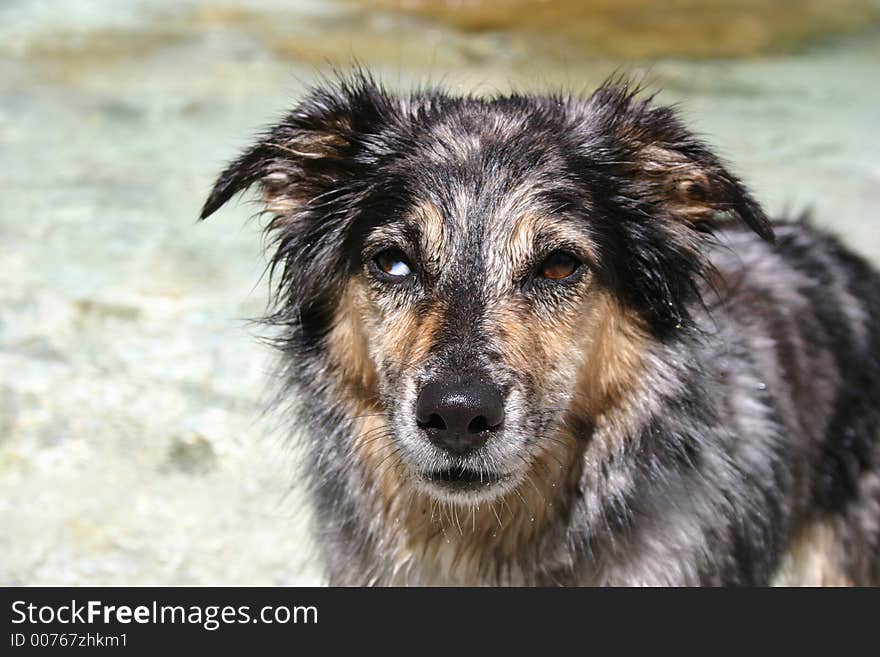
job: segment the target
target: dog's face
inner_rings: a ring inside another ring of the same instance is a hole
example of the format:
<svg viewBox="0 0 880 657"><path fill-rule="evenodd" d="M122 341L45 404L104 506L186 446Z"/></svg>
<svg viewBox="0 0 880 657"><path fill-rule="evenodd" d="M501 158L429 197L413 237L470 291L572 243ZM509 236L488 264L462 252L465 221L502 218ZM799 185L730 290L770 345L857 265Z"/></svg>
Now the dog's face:
<svg viewBox="0 0 880 657"><path fill-rule="evenodd" d="M438 174L433 181L421 180L402 208L366 231L360 247L359 266L351 274L346 288L354 311L348 319L359 323L383 408L387 411L401 457L419 487L444 499L473 501L498 494L518 484L533 458L552 440L564 414L578 391L579 373L591 338L584 324L604 298L596 279L596 248L588 222L581 221L551 193L554 186L524 161L516 161L520 149L496 134L494 144L478 137L465 146L454 144L445 153L435 153Z"/></svg>
<svg viewBox="0 0 880 657"><path fill-rule="evenodd" d="M287 347L319 369L309 375L328 378L338 402L354 418L381 418L360 436L361 447L381 438L388 451L372 450L374 468L394 457L394 476L439 499L472 505L519 487L535 462L558 449L563 431L587 437L591 423L635 380L649 340L660 340L688 323L687 308L704 265L699 253L706 223L718 213L736 213L765 238L772 234L761 211L735 178L667 110L639 102L620 88L604 87L587 101L517 97L492 100L454 99L433 92L399 100L364 81L318 91L222 175L202 214L206 217L236 192L256 182L263 188L277 246L274 262L283 268L278 319L290 328Z"/></svg>

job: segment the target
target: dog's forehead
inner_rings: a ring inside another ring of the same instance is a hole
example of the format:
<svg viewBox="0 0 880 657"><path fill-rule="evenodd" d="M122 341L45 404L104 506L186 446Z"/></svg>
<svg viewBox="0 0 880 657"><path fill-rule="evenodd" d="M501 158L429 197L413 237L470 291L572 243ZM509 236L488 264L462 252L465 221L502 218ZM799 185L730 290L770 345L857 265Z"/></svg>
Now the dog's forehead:
<svg viewBox="0 0 880 657"><path fill-rule="evenodd" d="M575 197L584 204L590 193L576 187L568 168L564 144L558 133L545 132L530 114L479 105L480 111L446 116L422 129L410 155L407 185L412 201L404 220L418 232L422 255L439 275L456 276L491 286L506 280L528 259L537 236L577 230L563 211L569 199Z"/></svg>
<svg viewBox="0 0 880 657"><path fill-rule="evenodd" d="M424 246L443 250L448 257L459 251L487 251L503 248L514 233L520 232L530 225L530 220L550 213L551 209L540 193L540 185L533 185L525 180L513 180L501 171L489 172L470 171L465 176L446 175L431 192L416 197L412 210L407 215L407 223L416 228L421 237Z"/></svg>
<svg viewBox="0 0 880 657"><path fill-rule="evenodd" d="M488 112L476 118L469 115L438 122L422 134L411 163L416 174L411 176L409 185L416 200L412 218L434 236L442 230L450 242L498 240L517 226L522 216L551 211L555 193L561 191L560 179L565 175L564 161L551 135L544 139L528 131L528 122L524 117L498 112Z"/></svg>
<svg viewBox="0 0 880 657"><path fill-rule="evenodd" d="M553 199L542 195L539 190L526 183L495 188L489 185L477 189L468 185L457 186L450 180L448 194L439 199L436 195L419 200L408 214L406 223L418 234L420 255L439 279L455 283L458 288L466 281L474 291L481 288L487 292L503 290L515 281L517 275L545 244L578 245L578 250L593 253L595 249L587 226L553 205Z"/></svg>

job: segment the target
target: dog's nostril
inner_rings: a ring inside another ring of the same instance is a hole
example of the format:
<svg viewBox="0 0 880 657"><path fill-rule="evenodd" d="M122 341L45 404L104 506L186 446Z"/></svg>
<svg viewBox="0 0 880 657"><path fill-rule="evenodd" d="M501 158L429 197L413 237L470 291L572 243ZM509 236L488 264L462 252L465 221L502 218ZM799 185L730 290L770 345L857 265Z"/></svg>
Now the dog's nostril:
<svg viewBox="0 0 880 657"><path fill-rule="evenodd" d="M436 414L431 414L427 421L424 422L418 421L417 423L421 429L427 429L446 430L446 425L443 419L439 415L435 413Z"/></svg>
<svg viewBox="0 0 880 657"><path fill-rule="evenodd" d="M489 422L485 416L478 416L471 421L467 428L468 432L474 434L478 434L487 431L494 431L500 427L500 422L493 425L489 423Z"/></svg>

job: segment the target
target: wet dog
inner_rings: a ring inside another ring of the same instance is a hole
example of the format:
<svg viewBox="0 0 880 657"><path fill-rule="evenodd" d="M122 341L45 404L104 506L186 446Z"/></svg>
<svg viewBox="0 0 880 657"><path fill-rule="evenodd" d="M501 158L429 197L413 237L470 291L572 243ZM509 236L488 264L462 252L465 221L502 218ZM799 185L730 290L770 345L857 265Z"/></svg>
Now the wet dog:
<svg viewBox="0 0 880 657"><path fill-rule="evenodd" d="M617 82L606 83L587 99L558 96L453 97L436 90L395 97L362 74L321 86L221 174L201 214L206 218L238 192L257 184L265 201L278 300L267 321L276 326L286 378L305 436L315 527L331 584L652 585L880 584L880 276L864 261L803 221L771 223L740 180L673 113Z"/></svg>

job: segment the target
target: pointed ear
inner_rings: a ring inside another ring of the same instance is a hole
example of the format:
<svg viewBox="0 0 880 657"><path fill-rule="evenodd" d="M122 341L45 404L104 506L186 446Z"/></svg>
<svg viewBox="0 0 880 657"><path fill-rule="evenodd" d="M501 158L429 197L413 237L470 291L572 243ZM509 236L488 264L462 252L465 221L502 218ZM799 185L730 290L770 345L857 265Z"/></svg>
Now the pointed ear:
<svg viewBox="0 0 880 657"><path fill-rule="evenodd" d="M290 214L334 184L342 182L364 165L365 136L376 132L380 123L386 119L391 106L385 93L368 77L359 74L350 81L342 80L317 89L301 104L221 173L202 209L200 219L207 218L227 202L231 197L255 184L260 186L267 210L276 215Z"/></svg>
<svg viewBox="0 0 880 657"><path fill-rule="evenodd" d="M270 158L270 150L264 143L259 143L230 164L220 175L215 184L200 213L200 219L205 219L221 207L235 194L246 189L263 177L266 165Z"/></svg>
<svg viewBox="0 0 880 657"><path fill-rule="evenodd" d="M639 89L632 89L624 83L605 83L590 99L589 106L600 119L600 125L616 137L616 157L627 169L624 179L629 180L630 191L671 216L696 228L711 229L711 222L719 216L726 214L736 216L766 241L774 241L773 228L760 205L751 195L740 180L730 172L706 145L687 129L671 108L653 105L651 97L638 99Z"/></svg>
<svg viewBox="0 0 880 657"><path fill-rule="evenodd" d="M686 141L658 142L643 148L639 159L649 192L653 200L674 216L697 227L706 222L711 222L720 215L729 214L737 217L763 239L771 242L775 239L772 226L759 203L752 197L742 182L725 168L716 156L694 138Z"/></svg>

